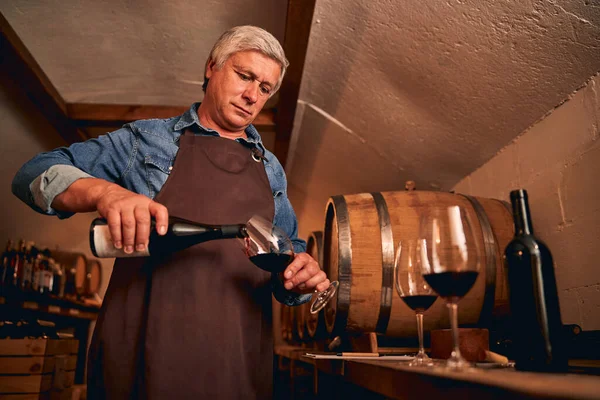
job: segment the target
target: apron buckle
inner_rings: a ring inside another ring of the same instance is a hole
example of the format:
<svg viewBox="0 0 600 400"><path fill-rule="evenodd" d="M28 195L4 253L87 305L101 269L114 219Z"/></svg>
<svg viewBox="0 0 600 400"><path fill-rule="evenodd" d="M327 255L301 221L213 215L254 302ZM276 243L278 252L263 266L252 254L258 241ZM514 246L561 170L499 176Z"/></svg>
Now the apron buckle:
<svg viewBox="0 0 600 400"><path fill-rule="evenodd" d="M260 162L264 160L265 160L265 158L262 152L256 148L255 147L252 151L252 159L256 162Z"/></svg>

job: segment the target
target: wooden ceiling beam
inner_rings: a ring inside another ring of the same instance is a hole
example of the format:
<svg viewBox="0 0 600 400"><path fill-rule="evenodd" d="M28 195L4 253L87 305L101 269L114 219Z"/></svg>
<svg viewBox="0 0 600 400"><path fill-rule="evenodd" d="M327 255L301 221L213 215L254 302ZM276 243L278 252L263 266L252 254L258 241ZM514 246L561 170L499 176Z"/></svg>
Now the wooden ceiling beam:
<svg viewBox="0 0 600 400"><path fill-rule="evenodd" d="M284 42L283 47L290 64L283 81L279 94L279 101L275 120L276 124L275 153L282 165L286 165L293 125L304 66L316 0L289 0L288 4Z"/></svg>
<svg viewBox="0 0 600 400"><path fill-rule="evenodd" d="M53 85L4 16L0 12L0 71L21 87L29 98L68 144L84 140L86 136L66 115L67 106L64 100Z"/></svg>
<svg viewBox="0 0 600 400"><path fill-rule="evenodd" d="M182 114L189 109L189 106L173 106L139 105L105 104L85 103L67 103L67 114L75 123L78 127L117 127L129 122L140 119L163 118L168 118ZM253 124L258 129L273 129L275 124L274 119L274 111L271 109L265 109L258 115Z"/></svg>

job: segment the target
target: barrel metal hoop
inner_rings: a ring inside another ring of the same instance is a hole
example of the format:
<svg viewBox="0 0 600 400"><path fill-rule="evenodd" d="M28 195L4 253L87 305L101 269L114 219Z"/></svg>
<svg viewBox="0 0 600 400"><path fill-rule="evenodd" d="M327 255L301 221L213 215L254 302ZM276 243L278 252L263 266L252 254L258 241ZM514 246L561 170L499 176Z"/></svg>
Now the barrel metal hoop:
<svg viewBox="0 0 600 400"><path fill-rule="evenodd" d="M479 322L479 326L486 326L489 324L494 306L495 300L496 272L496 265L497 259L496 255L497 247L497 241L486 213L480 202L475 197L463 194L460 194L464 197L471 203L478 217L482 230L486 259L486 284L483 303L480 315Z"/></svg>
<svg viewBox="0 0 600 400"><path fill-rule="evenodd" d="M511 203L501 200L496 200L499 202L506 208L511 216L513 215L512 207Z"/></svg>
<svg viewBox="0 0 600 400"><path fill-rule="evenodd" d="M393 297L394 260L394 242L392 228L387 203L381 193L370 193L373 197L377 210L382 242L381 246L382 258L382 274L381 297L379 314L375 332L384 334L386 333L390 317Z"/></svg>
<svg viewBox="0 0 600 400"><path fill-rule="evenodd" d="M339 285L337 293L337 303L335 319L333 330L334 335L342 333L346 328L348 321L348 316L351 296L352 260L352 255L351 232L348 209L347 204L343 195L331 196L335 207L337 225L338 239L338 277Z"/></svg>
<svg viewBox="0 0 600 400"><path fill-rule="evenodd" d="M315 244L317 247L317 253L319 266L322 267L323 265L323 250L324 252L323 245L323 232L319 231L313 233Z"/></svg>

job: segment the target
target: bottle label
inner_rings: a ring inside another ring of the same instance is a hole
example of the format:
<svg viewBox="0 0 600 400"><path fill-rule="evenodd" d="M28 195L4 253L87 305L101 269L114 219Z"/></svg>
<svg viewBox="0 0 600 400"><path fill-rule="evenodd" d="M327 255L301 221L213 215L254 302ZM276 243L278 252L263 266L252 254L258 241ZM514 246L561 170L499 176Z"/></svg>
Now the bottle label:
<svg viewBox="0 0 600 400"><path fill-rule="evenodd" d="M34 268L34 270L32 273L32 278L33 276L32 283L32 289L36 292L39 288L41 284L42 279L41 277L42 271L38 268Z"/></svg>
<svg viewBox="0 0 600 400"><path fill-rule="evenodd" d="M26 261L23 268L23 277L22 279L23 283L23 287L28 288L31 283L32 277L33 266L31 261Z"/></svg>
<svg viewBox="0 0 600 400"><path fill-rule="evenodd" d="M93 229L93 246L95 249L95 255L100 258L110 258L114 257L118 258L125 257L142 257L151 255L150 254L147 247L145 251L135 251L130 254L124 252L123 248L119 249L115 248L112 242L108 225L96 225Z"/></svg>
<svg viewBox="0 0 600 400"><path fill-rule="evenodd" d="M53 285L53 276L52 272L48 271L43 271L43 285L47 290L51 290Z"/></svg>

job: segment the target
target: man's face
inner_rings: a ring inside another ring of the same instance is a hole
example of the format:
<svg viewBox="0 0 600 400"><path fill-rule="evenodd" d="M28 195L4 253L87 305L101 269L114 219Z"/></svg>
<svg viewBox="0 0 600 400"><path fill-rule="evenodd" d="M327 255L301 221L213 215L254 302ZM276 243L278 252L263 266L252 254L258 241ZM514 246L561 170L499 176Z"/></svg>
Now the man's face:
<svg viewBox="0 0 600 400"><path fill-rule="evenodd" d="M232 54L219 70L213 62L209 63L206 70L206 76L210 79L203 102L203 106L208 106L207 110L210 119L220 127L231 132L237 132L245 129L257 116L272 93L281 73L281 67L276 61L256 51L245 51Z"/></svg>

